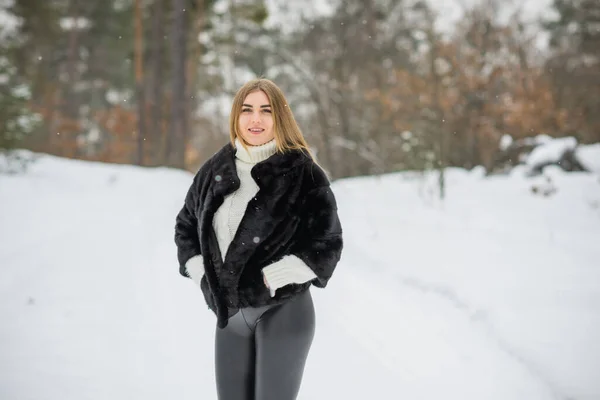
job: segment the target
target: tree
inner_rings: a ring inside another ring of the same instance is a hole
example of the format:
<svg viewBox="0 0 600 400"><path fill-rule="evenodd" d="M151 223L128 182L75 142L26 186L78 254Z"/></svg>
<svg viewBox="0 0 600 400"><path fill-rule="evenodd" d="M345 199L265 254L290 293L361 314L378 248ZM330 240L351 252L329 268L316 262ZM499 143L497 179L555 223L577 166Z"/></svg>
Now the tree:
<svg viewBox="0 0 600 400"><path fill-rule="evenodd" d="M0 56L0 151L10 150L20 146L37 128L40 123L40 116L30 110L31 91L28 85L24 83L20 83L15 68L6 57Z"/></svg>
<svg viewBox="0 0 600 400"><path fill-rule="evenodd" d="M0 28L0 152L12 149L21 145L25 139L34 131L39 124L39 115L30 111L31 89L27 82L20 77L17 68L9 56L18 44L18 39L15 34L19 22L15 19L10 20L11 14L4 10L0 10L0 13L4 15L4 22L13 22L3 24Z"/></svg>
<svg viewBox="0 0 600 400"><path fill-rule="evenodd" d="M135 0L135 44L134 49L135 66L136 104L138 111L138 128L136 133L137 139L137 151L135 160L137 165L144 165L144 142L146 138L146 124L145 111L146 107L144 91L143 60L143 21L141 0Z"/></svg>
<svg viewBox="0 0 600 400"><path fill-rule="evenodd" d="M172 43L172 100L171 129L168 138L168 143L167 147L168 153L167 159L170 166L181 168L185 168L185 152L187 140L187 110L186 101L187 97L186 92L186 66L187 46L186 29L187 23L186 19L185 0L173 0Z"/></svg>
<svg viewBox="0 0 600 400"><path fill-rule="evenodd" d="M414 34L422 14L415 11L415 5L402 0L372 0L368 2L353 0L335 3L336 9L331 15L321 16L306 23L303 29L290 35L290 56L282 50L278 52L292 68L298 92L304 91L304 96L312 103L313 115L308 114L303 121L314 141L320 145L330 173L335 178L362 174L383 173L399 167L404 157L398 121L382 104L382 98L391 99L390 88L397 84L398 70L411 71L415 68L414 57Z"/></svg>
<svg viewBox="0 0 600 400"><path fill-rule="evenodd" d="M108 137L110 131L101 131L94 142L90 142L90 132L98 132L96 114L119 104L124 105L128 99L127 92L135 87L130 70L131 48L128 43L133 34L129 27L133 18L131 5L127 2L111 3L86 2L73 0L57 0L41 2L33 2L25 0L15 0L9 11L22 21L15 34L19 39L9 56L17 69L19 77L23 82L28 82L31 90L31 109L43 117L43 126L28 138L28 146L33 150L74 157L86 157L99 150Z"/></svg>
<svg viewBox="0 0 600 400"><path fill-rule="evenodd" d="M151 11L149 50L148 60L146 64L149 68L149 72L146 76L147 87L146 98L149 111L148 116L146 138L146 160L148 165L159 165L163 163L163 138L164 134L163 127L163 113L165 97L164 95L166 70L167 66L165 54L165 33L164 26L166 23L166 0L154 0L150 7Z"/></svg>
<svg viewBox="0 0 600 400"><path fill-rule="evenodd" d="M544 21L544 26L550 34L550 45L554 53L549 59L546 65L547 71L551 77L554 88L554 94L560 107L566 109L569 115L570 125L564 134L576 136L582 142L593 142L600 141L600 87L600 31L598 27L600 23L600 3L595 0L553 0L553 6L559 15L557 19Z"/></svg>

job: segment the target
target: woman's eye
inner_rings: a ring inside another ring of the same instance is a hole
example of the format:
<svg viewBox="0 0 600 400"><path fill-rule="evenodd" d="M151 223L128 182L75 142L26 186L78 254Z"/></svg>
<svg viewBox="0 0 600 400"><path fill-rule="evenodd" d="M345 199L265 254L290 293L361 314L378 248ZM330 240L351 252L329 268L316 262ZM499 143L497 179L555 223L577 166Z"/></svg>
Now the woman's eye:
<svg viewBox="0 0 600 400"><path fill-rule="evenodd" d="M251 109L247 108L243 109L242 108L242 112L251 112Z"/></svg>
<svg viewBox="0 0 600 400"><path fill-rule="evenodd" d="M269 109L265 109L262 111L269 113L271 113L271 110Z"/></svg>

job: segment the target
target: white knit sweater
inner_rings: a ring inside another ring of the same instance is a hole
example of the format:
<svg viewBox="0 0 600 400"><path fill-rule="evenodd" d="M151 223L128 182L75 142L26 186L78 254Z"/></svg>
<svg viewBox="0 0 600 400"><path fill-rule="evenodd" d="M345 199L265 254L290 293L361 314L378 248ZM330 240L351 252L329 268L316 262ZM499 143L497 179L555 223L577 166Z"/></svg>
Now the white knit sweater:
<svg viewBox="0 0 600 400"><path fill-rule="evenodd" d="M217 238L222 258L224 259L228 248L238 228L248 203L256 194L259 188L250 173L253 166L257 163L266 159L275 153L276 149L275 139L260 146L252 146L247 150L236 140L236 166L241 186L233 193L225 197L224 201L215 214L213 224ZM302 260L295 256L289 254L280 260L265 267L262 271L270 289L271 296L275 295L276 290L291 283L304 283L316 278L315 274ZM202 256L198 255L191 258L186 262L186 269L191 278L198 284L204 274L204 268Z"/></svg>

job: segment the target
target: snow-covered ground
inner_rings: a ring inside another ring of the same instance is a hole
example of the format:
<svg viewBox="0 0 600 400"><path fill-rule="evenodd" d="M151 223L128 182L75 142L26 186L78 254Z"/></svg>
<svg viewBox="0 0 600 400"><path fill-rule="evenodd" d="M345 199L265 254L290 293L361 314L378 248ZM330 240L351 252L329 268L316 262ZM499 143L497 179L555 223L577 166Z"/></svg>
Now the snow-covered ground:
<svg viewBox="0 0 600 400"><path fill-rule="evenodd" d="M312 288L317 314L317 331L306 369L300 400L343 399L524 399L600 399L600 181L598 175L547 170L551 183L541 177L525 178L518 168L512 175L485 178L477 171L449 170L447 201L435 201L434 176L422 180L408 173L342 180L334 183L345 233L345 253L327 290ZM24 175L0 175L0 400L215 399L213 360L214 319L192 282L179 276L173 239L174 218L193 175L180 171L97 164L42 156ZM541 182L557 189L550 197L532 194L531 185Z"/></svg>

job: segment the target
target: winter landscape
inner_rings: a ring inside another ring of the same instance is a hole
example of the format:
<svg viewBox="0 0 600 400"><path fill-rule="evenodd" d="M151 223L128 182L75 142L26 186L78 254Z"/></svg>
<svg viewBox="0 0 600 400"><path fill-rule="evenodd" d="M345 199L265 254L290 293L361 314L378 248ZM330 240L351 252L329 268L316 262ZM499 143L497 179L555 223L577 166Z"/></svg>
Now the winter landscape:
<svg viewBox="0 0 600 400"><path fill-rule="evenodd" d="M567 173L552 165L540 175L528 177L526 163L507 174L485 177L480 170L448 169L447 199L440 203L436 191L436 176L406 173L338 180L334 185L345 233L345 252L328 289L312 288L317 314L317 330L300 396L301 400L385 398L396 399L598 399L600 306L600 171ZM174 218L193 174L165 168L148 169L71 160L37 154L25 173L0 175L0 320L0 398L13 400L68 399L215 399L213 363L214 318L193 283L179 275L173 238ZM588 146L581 152L590 167L600 160L598 146Z"/></svg>
<svg viewBox="0 0 600 400"><path fill-rule="evenodd" d="M180 275L174 236L175 220L196 170L229 140L232 99L241 86L256 76L269 78L284 92L286 100L267 99L274 113L264 110L265 101L243 132L266 136L293 132L293 123L261 125L292 112L312 150L330 178L343 230L344 250L327 289L311 288L316 310L316 330L297 400L600 400L600 61L600 3L596 0L267 0L0 0L0 400L215 400L215 315L207 308L200 287Z"/></svg>

